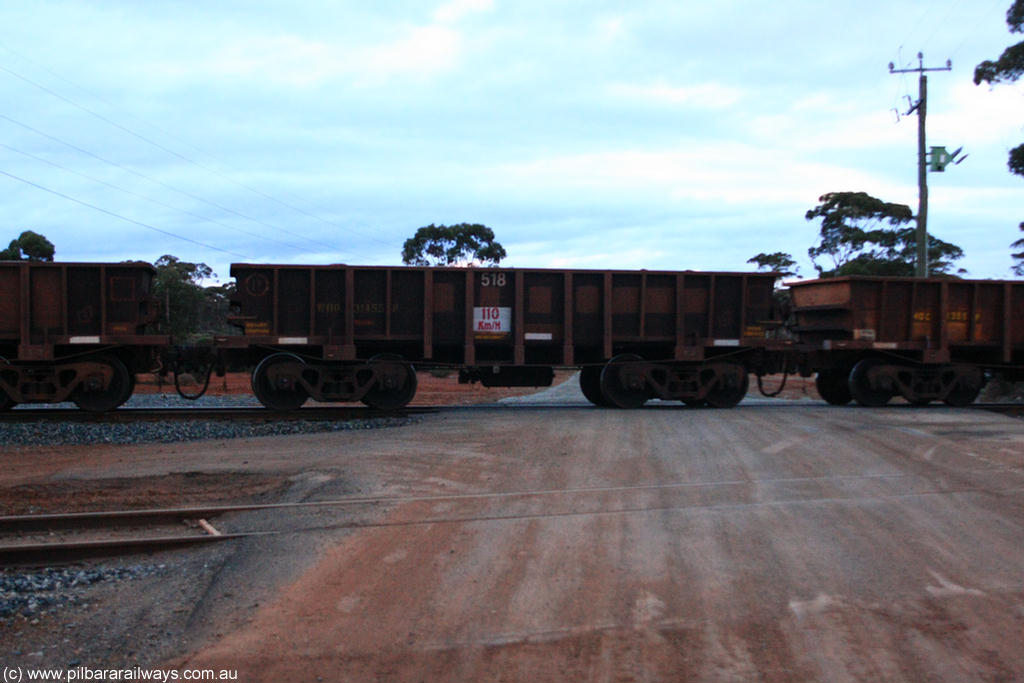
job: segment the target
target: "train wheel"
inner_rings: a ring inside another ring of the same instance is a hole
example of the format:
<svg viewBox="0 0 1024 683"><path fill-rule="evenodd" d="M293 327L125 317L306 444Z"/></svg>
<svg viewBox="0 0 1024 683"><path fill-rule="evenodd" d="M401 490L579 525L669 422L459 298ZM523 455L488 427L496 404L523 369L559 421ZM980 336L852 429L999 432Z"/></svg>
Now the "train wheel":
<svg viewBox="0 0 1024 683"><path fill-rule="evenodd" d="M848 382L849 372L835 369L818 371L815 382L816 388L821 398L831 405L847 405L852 399Z"/></svg>
<svg viewBox="0 0 1024 683"><path fill-rule="evenodd" d="M740 403L746 395L749 388L749 376L744 366L733 363L726 363L727 369L723 372L718 372L719 376L715 386L706 396L707 403L714 408L730 408Z"/></svg>
<svg viewBox="0 0 1024 683"><path fill-rule="evenodd" d="M878 387L872 383L872 371L880 365L884 365L885 361L880 358L869 357L858 362L851 371L848 384L851 396L859 405L867 407L880 407L886 405L893 396L893 391Z"/></svg>
<svg viewBox="0 0 1024 683"><path fill-rule="evenodd" d="M961 407L969 405L975 401L980 393L984 382L980 372L975 369L971 377L961 377L943 400L948 405L955 407Z"/></svg>
<svg viewBox="0 0 1024 683"><path fill-rule="evenodd" d="M947 405L955 407L963 407L972 404L977 398L981 390L981 386L975 386L965 385L962 383L958 383L943 400Z"/></svg>
<svg viewBox="0 0 1024 683"><path fill-rule="evenodd" d="M86 376L72 394L71 399L80 409L92 412L105 412L116 408L128 400L133 392L135 383L134 378L122 361L113 356L104 355L89 358L88 362L107 366L113 374L105 389L102 385L102 378Z"/></svg>
<svg viewBox="0 0 1024 683"><path fill-rule="evenodd" d="M415 395L418 384L416 373L413 367L396 356L389 354L385 356L379 356L371 359L370 364L374 366L377 379L373 388L365 394L361 400L367 406L380 410L397 410L407 405Z"/></svg>
<svg viewBox="0 0 1024 683"><path fill-rule="evenodd" d="M15 406L16 402L8 396L6 392L2 389L0 389L0 412L3 412L9 410Z"/></svg>
<svg viewBox="0 0 1024 683"><path fill-rule="evenodd" d="M603 396L608 405L619 408L628 409L640 408L650 398L643 369L642 357L632 354L622 354L611 359L603 368L600 375L600 388Z"/></svg>
<svg viewBox="0 0 1024 683"><path fill-rule="evenodd" d="M288 353L275 353L263 359L253 371L251 383L254 395L267 409L284 411L297 409L303 405L308 398L308 392L296 381L304 363L298 356Z"/></svg>
<svg viewBox="0 0 1024 683"><path fill-rule="evenodd" d="M597 407L610 407L611 405L604 396L601 390L601 377L603 366L585 366L580 370L579 381L581 390L586 399Z"/></svg>

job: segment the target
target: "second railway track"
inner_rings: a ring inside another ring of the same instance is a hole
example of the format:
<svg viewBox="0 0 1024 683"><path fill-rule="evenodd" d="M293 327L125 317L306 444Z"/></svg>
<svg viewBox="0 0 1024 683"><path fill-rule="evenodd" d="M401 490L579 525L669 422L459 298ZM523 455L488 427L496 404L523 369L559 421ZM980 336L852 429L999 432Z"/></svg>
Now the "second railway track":
<svg viewBox="0 0 1024 683"><path fill-rule="evenodd" d="M29 515L0 517L0 566L63 564L88 558L158 550L221 541L251 535L246 533L222 533L211 524L201 510L183 508L171 510L131 510Z"/></svg>
<svg viewBox="0 0 1024 683"><path fill-rule="evenodd" d="M57 565L88 558L156 551L249 537L291 534L369 527L388 527L509 521L526 519L651 513L657 511L787 504L852 501L860 500L859 482L885 480L893 483L914 477L904 474L856 474L852 475L796 477L761 480L758 485L793 491L775 503L756 500L747 494L752 482L742 479L701 482L652 482L629 485L391 496L360 496L314 501L210 505L190 507L0 516L0 566ZM264 519L255 529L234 520L219 521L220 516L234 513L324 510L332 508L355 509L348 515L282 525L278 519ZM973 485L958 485L890 492L881 498L895 498L961 494L984 490ZM800 488L827 483L832 487L827 495L805 495ZM366 512L381 507L403 510L383 518ZM1003 489L1006 494L1021 490L1009 480Z"/></svg>

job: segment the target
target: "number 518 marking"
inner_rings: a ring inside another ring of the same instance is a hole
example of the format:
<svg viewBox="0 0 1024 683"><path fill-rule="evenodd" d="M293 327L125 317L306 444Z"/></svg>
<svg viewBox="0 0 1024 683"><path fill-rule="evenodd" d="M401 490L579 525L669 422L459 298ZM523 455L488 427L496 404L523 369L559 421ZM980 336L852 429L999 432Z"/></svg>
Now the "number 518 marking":
<svg viewBox="0 0 1024 683"><path fill-rule="evenodd" d="M505 273L485 273L481 275L481 286L486 287L495 286L500 287L505 286L507 281Z"/></svg>

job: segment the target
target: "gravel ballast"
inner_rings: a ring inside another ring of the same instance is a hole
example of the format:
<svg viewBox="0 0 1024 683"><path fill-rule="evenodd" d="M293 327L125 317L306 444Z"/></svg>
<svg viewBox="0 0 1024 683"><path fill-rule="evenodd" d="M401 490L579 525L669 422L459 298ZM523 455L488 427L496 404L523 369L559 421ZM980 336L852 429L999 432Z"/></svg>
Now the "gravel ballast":
<svg viewBox="0 0 1024 683"><path fill-rule="evenodd" d="M327 420L302 420L268 421L264 419L242 420L213 420L113 422L112 423L47 421L0 424L0 443L11 446L58 446L104 444L168 443L188 441L242 438L397 427L419 421L417 417L375 417L339 421ZM258 402L251 396L209 396L190 403L173 395L153 394L134 395L124 406L138 408L193 407L202 408L259 406ZM73 404L51 404L55 407L73 408Z"/></svg>
<svg viewBox="0 0 1024 683"><path fill-rule="evenodd" d="M126 580L163 573L167 565L135 565L125 567L84 569L80 568L50 568L26 572L7 570L0 572L0 619L7 619L18 615L28 618L65 606L81 603L88 587L101 583Z"/></svg>

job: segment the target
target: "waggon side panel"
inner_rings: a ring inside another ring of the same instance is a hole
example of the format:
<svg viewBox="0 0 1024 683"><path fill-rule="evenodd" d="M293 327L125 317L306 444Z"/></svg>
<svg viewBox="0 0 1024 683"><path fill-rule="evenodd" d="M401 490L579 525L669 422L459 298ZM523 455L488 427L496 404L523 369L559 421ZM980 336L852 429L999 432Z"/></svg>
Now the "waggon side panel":
<svg viewBox="0 0 1024 683"><path fill-rule="evenodd" d="M638 349L666 359L703 360L706 348L763 346L766 334L762 322L771 318L773 275L682 271L594 271L545 269L389 267L383 266L297 266L234 264L230 273L236 277L240 315L235 317L249 344L317 348L329 359L364 359L392 349L407 359L466 364L569 365L601 361L625 349ZM242 339L227 344L242 347Z"/></svg>
<svg viewBox="0 0 1024 683"><path fill-rule="evenodd" d="M146 326L156 318L151 291L155 270L147 263L67 263L12 261L0 263L0 341L9 345L8 360L47 360L80 353L91 348L110 346L158 346L167 344L167 336L146 334Z"/></svg>
<svg viewBox="0 0 1024 683"><path fill-rule="evenodd" d="M1017 281L851 277L791 283L798 330L806 341L826 349L869 350L911 352L927 363L957 361L997 364L1024 361L1024 283Z"/></svg>

